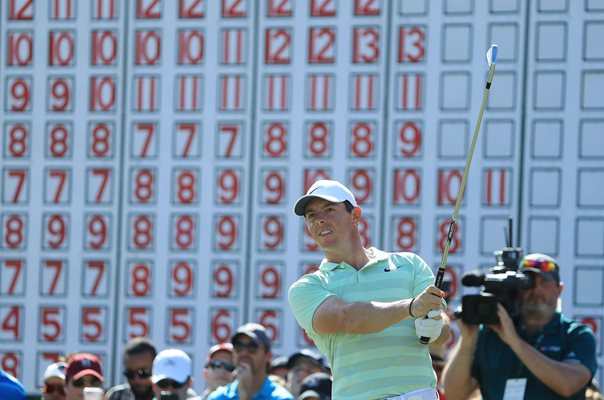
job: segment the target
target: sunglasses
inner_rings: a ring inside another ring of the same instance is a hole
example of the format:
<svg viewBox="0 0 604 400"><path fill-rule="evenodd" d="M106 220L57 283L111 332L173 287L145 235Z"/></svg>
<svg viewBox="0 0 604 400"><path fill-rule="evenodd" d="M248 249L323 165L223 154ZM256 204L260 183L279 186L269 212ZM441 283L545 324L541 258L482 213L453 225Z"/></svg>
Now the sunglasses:
<svg viewBox="0 0 604 400"><path fill-rule="evenodd" d="M44 387L45 385L44 393L52 394L56 392L60 395L65 396L64 386L61 384L45 384Z"/></svg>
<svg viewBox="0 0 604 400"><path fill-rule="evenodd" d="M144 378L142 379L151 377L152 374L151 369L144 369L140 368L136 370L130 370L128 369L123 372L123 374L126 378L130 379L134 379L135 377Z"/></svg>
<svg viewBox="0 0 604 400"><path fill-rule="evenodd" d="M188 379L181 383L173 380L171 379L162 379L156 383L157 386L162 389L166 389L170 387L174 389L179 389L181 388L187 383Z"/></svg>
<svg viewBox="0 0 604 400"><path fill-rule="evenodd" d="M234 365L227 363L224 362L220 360L212 360L205 366L212 369L217 369L222 368L229 372L230 372L234 371L235 367Z"/></svg>
<svg viewBox="0 0 604 400"><path fill-rule="evenodd" d="M103 382L96 378L89 379L82 378L75 380L72 385L75 387L79 388L88 387L102 387L102 383Z"/></svg>
<svg viewBox="0 0 604 400"><path fill-rule="evenodd" d="M256 342L253 342L253 341L246 344L240 343L233 343L233 347L234 351L238 353L244 350L244 349L248 351L249 353L254 354L258 350L259 346L260 345Z"/></svg>
<svg viewBox="0 0 604 400"><path fill-rule="evenodd" d="M522 268L534 268L546 273L550 272L554 272L557 270L557 266L554 262L550 261L528 260L523 260L522 264Z"/></svg>

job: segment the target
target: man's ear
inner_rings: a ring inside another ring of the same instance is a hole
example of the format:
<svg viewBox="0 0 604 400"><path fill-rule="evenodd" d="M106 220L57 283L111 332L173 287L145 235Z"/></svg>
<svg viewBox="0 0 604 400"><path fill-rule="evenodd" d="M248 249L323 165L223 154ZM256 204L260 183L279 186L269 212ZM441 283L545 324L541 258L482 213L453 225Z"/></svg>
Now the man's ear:
<svg viewBox="0 0 604 400"><path fill-rule="evenodd" d="M360 206L359 208L358 206L354 208L353 209L351 212L353 217L353 221L356 223L358 223L360 219L362 214L362 210Z"/></svg>

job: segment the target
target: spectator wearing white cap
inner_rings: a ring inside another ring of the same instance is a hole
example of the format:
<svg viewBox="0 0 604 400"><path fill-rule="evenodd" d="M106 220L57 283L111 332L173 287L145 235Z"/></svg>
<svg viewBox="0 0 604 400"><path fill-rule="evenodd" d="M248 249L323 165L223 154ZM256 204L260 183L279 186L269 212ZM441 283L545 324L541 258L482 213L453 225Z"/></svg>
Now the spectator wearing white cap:
<svg viewBox="0 0 604 400"><path fill-rule="evenodd" d="M164 350L158 353L153 362L152 371L152 385L154 394L156 399L161 399L162 395L174 395L180 400L184 400L190 398L199 398L192 389L192 362L189 356L182 350L173 348Z"/></svg>
<svg viewBox="0 0 604 400"><path fill-rule="evenodd" d="M46 369L43 375L42 395L41 400L65 400L66 396L65 389L65 376L66 362L56 362L49 365Z"/></svg>
<svg viewBox="0 0 604 400"><path fill-rule="evenodd" d="M230 384L219 388L209 395L208 400L293 400L293 395L284 387L268 378L268 372L272 357L271 342L263 326L256 323L248 323L239 327L231 339L234 351L234 359L236 367L235 372L236 379Z"/></svg>
<svg viewBox="0 0 604 400"><path fill-rule="evenodd" d="M222 343L214 345L210 348L207 354L205 368L204 366L203 374L206 384L206 389L201 395L202 400L206 399L208 395L219 387L224 386L230 383L234 380L233 372L235 368L234 366L233 353L233 347L231 343Z"/></svg>

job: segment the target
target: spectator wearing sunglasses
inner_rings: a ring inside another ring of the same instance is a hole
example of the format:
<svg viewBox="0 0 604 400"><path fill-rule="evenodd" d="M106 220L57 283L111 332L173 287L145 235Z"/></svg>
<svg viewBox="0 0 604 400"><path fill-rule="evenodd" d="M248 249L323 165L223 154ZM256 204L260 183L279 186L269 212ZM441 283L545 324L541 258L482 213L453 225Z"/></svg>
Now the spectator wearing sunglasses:
<svg viewBox="0 0 604 400"><path fill-rule="evenodd" d="M239 327L231 339L234 351L234 358L236 369L234 370L235 380L229 385L220 387L208 396L208 400L294 400L292 396L287 389L269 379L268 373L272 357L271 344L265 329L262 325L255 323L248 323Z"/></svg>
<svg viewBox="0 0 604 400"><path fill-rule="evenodd" d="M203 374L206 384L206 389L201 395L201 399L204 400L208 397L208 395L219 387L224 386L232 382L234 378L233 373L234 369L233 352L233 347L231 343L221 343L211 347L207 353L206 362L203 372Z"/></svg>
<svg viewBox="0 0 604 400"><path fill-rule="evenodd" d="M164 350L158 353L153 362L152 369L152 387L156 399L162 399L162 395L173 396L169 397L181 400L192 398L199 399L199 397L192 388L192 362L189 356L182 350L173 348Z"/></svg>
<svg viewBox="0 0 604 400"><path fill-rule="evenodd" d="M123 365L123 375L127 381L127 383L115 386L108 391L105 397L106 400L151 400L154 396L151 379L153 361L157 354L156 348L150 339L142 337L137 337L130 340L126 345L124 350Z"/></svg>
<svg viewBox="0 0 604 400"><path fill-rule="evenodd" d="M520 316L513 321L502 305L498 305L498 323L486 326L470 325L457 321L460 328L461 338L445 367L443 374L445 394L448 399L466 398L478 386L484 399L501 399L514 393L518 399L567 399L584 400L586 389L597 368L595 338L591 329L566 317L556 309L563 288L558 263L551 257L537 252L526 256L520 262L519 271L534 278L534 287L519 291Z"/></svg>
<svg viewBox="0 0 604 400"><path fill-rule="evenodd" d="M90 387L103 388L104 379L101 361L97 356L87 353L76 353L71 355L67 361L65 372L65 386L66 400L83 400L83 388Z"/></svg>
<svg viewBox="0 0 604 400"><path fill-rule="evenodd" d="M57 362L49 365L46 369L43 375L42 395L41 400L65 400L66 395L65 390L65 378L66 362Z"/></svg>

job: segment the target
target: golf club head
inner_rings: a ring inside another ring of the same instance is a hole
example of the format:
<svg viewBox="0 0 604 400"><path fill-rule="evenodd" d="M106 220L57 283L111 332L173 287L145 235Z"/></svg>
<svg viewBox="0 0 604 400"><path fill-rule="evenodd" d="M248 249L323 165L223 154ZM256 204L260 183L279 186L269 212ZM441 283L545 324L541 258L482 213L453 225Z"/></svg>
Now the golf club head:
<svg viewBox="0 0 604 400"><path fill-rule="evenodd" d="M486 55L487 57L488 66L490 67L494 64L496 63L497 54L498 50L498 45L496 44L492 44L488 51Z"/></svg>

